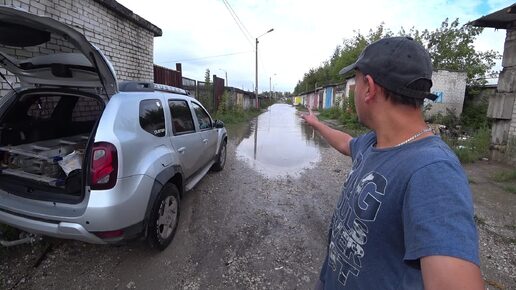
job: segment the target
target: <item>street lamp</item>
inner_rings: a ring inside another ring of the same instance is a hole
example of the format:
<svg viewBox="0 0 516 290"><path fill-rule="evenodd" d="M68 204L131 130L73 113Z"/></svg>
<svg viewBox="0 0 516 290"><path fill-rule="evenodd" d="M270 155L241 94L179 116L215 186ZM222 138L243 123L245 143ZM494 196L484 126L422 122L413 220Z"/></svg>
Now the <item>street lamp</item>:
<svg viewBox="0 0 516 290"><path fill-rule="evenodd" d="M259 36L255 38L256 42L255 59L256 59L255 68L255 88L256 104L256 108L259 108L258 91L258 42L259 44L258 38L262 37L264 35L273 31L275 30L272 27L271 29Z"/></svg>
<svg viewBox="0 0 516 290"><path fill-rule="evenodd" d="M270 95L268 96L272 98L272 89L271 82L272 76L270 76L269 79L269 89ZM276 74L273 74L273 76L276 76Z"/></svg>
<svg viewBox="0 0 516 290"><path fill-rule="evenodd" d="M227 76L227 71L224 70L220 68L218 69L224 72L225 72L225 86L229 86Z"/></svg>

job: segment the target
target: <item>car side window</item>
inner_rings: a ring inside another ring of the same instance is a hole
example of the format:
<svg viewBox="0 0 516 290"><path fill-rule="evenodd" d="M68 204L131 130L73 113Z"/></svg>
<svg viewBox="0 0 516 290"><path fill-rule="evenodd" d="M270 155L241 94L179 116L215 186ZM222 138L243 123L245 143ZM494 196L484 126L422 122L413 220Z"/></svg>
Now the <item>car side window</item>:
<svg viewBox="0 0 516 290"><path fill-rule="evenodd" d="M212 123L211 119L208 114L202 107L197 104L193 102L192 103L194 110L201 130L210 129L212 128Z"/></svg>
<svg viewBox="0 0 516 290"><path fill-rule="evenodd" d="M141 128L153 135L159 137L164 137L166 132L165 127L165 122L164 111L160 100L156 99L150 99L141 101L139 107L139 120Z"/></svg>
<svg viewBox="0 0 516 290"><path fill-rule="evenodd" d="M189 107L187 101L181 100L169 100L169 106L171 113L172 120L172 124L174 135L183 134L191 132L195 132L195 128L191 112Z"/></svg>

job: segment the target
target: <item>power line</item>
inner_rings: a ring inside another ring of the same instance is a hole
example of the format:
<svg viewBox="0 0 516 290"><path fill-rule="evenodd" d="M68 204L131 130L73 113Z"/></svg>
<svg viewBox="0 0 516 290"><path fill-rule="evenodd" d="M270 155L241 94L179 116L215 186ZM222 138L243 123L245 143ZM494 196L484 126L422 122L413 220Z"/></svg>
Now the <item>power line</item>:
<svg viewBox="0 0 516 290"><path fill-rule="evenodd" d="M225 2L226 2L229 7L235 16L238 20L238 21L242 26L247 34L251 39L252 41L252 35L247 29L234 10L227 0L222 0Z"/></svg>
<svg viewBox="0 0 516 290"><path fill-rule="evenodd" d="M236 13L231 6L227 0L222 0L228 11L236 23L238 27L244 35L248 41L250 45L253 45L252 40L251 34L249 32Z"/></svg>
<svg viewBox="0 0 516 290"><path fill-rule="evenodd" d="M252 51L241 51L243 52L238 52L225 54L209 56L195 58L178 60L174 60L159 62L162 63L167 63L182 62L198 60L213 58L236 55L241 54L248 53Z"/></svg>

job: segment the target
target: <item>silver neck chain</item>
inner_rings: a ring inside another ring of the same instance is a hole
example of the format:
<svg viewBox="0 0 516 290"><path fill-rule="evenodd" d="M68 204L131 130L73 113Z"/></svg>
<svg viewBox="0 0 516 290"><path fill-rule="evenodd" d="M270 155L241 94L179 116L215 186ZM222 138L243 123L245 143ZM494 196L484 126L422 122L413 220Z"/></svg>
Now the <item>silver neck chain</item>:
<svg viewBox="0 0 516 290"><path fill-rule="evenodd" d="M417 138L425 133L432 131L432 128L428 127L423 130L417 133L406 140L394 146L394 147L398 147L406 144L413 141Z"/></svg>

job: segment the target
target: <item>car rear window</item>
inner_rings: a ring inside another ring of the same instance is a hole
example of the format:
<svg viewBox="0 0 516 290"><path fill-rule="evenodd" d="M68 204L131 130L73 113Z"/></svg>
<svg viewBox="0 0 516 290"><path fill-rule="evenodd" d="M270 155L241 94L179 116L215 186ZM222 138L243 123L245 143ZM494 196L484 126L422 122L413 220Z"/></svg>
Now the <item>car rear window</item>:
<svg viewBox="0 0 516 290"><path fill-rule="evenodd" d="M96 121L100 116L102 109L101 103L96 100L92 98L80 97L75 104L74 109L72 113L72 121L75 122Z"/></svg>
<svg viewBox="0 0 516 290"><path fill-rule="evenodd" d="M139 119L141 128L147 132L155 136L160 137L165 136L166 131L165 126L165 122L164 111L160 100L156 99L152 99L148 100L144 100L140 102L139 111Z"/></svg>
<svg viewBox="0 0 516 290"><path fill-rule="evenodd" d="M187 102L183 100L170 100L169 105L172 117L173 131L175 135L190 132L194 132L195 128L193 120L190 109Z"/></svg>
<svg viewBox="0 0 516 290"><path fill-rule="evenodd" d="M51 118L52 114L58 103L61 97L57 96L43 96L35 99L35 100L29 108L27 112L27 115L34 119L43 120Z"/></svg>

